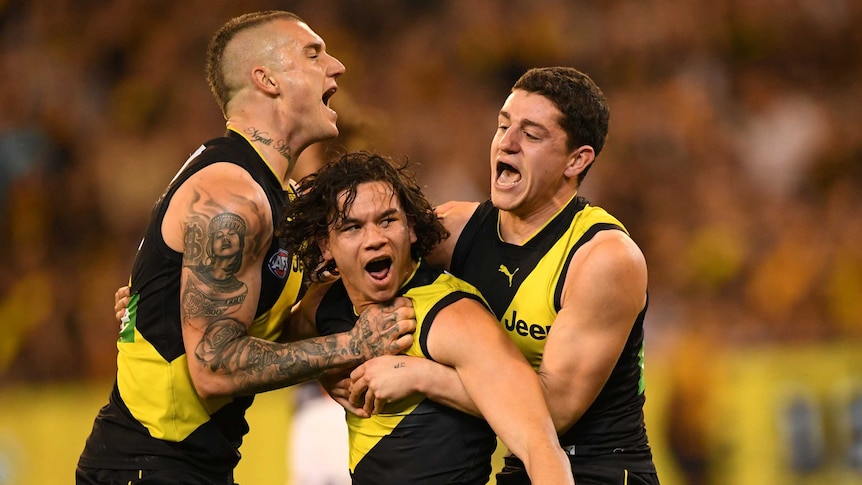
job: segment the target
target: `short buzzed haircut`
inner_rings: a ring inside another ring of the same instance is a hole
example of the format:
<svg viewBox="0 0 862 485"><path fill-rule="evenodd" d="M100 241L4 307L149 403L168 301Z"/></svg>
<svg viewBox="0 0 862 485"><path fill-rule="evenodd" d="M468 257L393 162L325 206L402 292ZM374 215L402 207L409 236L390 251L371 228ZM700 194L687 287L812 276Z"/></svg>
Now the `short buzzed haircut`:
<svg viewBox="0 0 862 485"><path fill-rule="evenodd" d="M226 117L226 108L231 96L230 90L225 80L224 65L224 54L227 46L238 33L275 20L284 19L299 22L304 22L300 17L293 13L287 11L269 10L249 13L233 18L223 25L212 37L207 50L206 67L206 75L207 81L218 105L222 112Z"/></svg>

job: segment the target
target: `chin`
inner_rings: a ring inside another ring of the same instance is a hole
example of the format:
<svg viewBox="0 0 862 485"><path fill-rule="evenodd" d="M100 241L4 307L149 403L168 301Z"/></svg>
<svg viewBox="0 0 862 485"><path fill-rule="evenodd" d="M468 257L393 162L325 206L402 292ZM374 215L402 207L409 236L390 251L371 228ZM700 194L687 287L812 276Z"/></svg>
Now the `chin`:
<svg viewBox="0 0 862 485"><path fill-rule="evenodd" d="M370 294L371 299L376 302L386 302L396 297L397 295L397 288L387 288L383 289L376 289L371 291Z"/></svg>
<svg viewBox="0 0 862 485"><path fill-rule="evenodd" d="M516 207L516 203L512 194L505 193L492 189L491 194L491 201L494 206L495 207L501 210L510 210Z"/></svg>

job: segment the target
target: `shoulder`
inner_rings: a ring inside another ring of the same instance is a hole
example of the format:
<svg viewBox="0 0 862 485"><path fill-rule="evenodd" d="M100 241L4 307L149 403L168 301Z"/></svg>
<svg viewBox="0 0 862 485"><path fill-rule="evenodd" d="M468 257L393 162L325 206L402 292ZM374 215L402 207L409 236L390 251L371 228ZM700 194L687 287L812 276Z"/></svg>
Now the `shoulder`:
<svg viewBox="0 0 862 485"><path fill-rule="evenodd" d="M606 271L615 272L625 270L631 270L646 269L646 263L645 258L641 250L628 234L621 230L601 230L575 254L570 270L585 267L595 271Z"/></svg>
<svg viewBox="0 0 862 485"><path fill-rule="evenodd" d="M435 208L437 215L444 223L448 229L461 228L466 224L479 205L479 202L461 201L450 201L439 205Z"/></svg>
<svg viewBox="0 0 862 485"><path fill-rule="evenodd" d="M263 247L267 238L271 237L274 231L270 203L263 189L245 169L232 163L224 162L217 162L202 168L186 180L177 189L169 205L162 227L165 240L174 249L181 247L189 230L205 232L213 219L217 217L223 218L228 217L237 222L242 234L261 244L255 246Z"/></svg>
<svg viewBox="0 0 862 485"><path fill-rule="evenodd" d="M582 292L596 294L606 292L610 295L624 293L628 293L638 298L646 293L647 281L647 266L645 258L641 250L628 234L620 230L601 230L593 238L575 253L566 275L566 293L576 295Z"/></svg>
<svg viewBox="0 0 862 485"><path fill-rule="evenodd" d="M330 291L337 280L324 283L312 283L294 310L294 314L304 322L312 325L316 324L317 311L325 297Z"/></svg>
<svg viewBox="0 0 862 485"><path fill-rule="evenodd" d="M228 162L217 162L203 168L189 178L177 191L176 197L185 198L190 202L208 200L224 209L234 209L242 211L251 210L258 213L261 204L268 206L268 200L263 189L254 179L250 173L241 166Z"/></svg>
<svg viewBox="0 0 862 485"><path fill-rule="evenodd" d="M432 252L426 258L431 264L443 267L448 268L457 242L464 228L479 206L479 202L451 201L440 205L435 208L438 217L444 226L450 234L450 237L438 244Z"/></svg>

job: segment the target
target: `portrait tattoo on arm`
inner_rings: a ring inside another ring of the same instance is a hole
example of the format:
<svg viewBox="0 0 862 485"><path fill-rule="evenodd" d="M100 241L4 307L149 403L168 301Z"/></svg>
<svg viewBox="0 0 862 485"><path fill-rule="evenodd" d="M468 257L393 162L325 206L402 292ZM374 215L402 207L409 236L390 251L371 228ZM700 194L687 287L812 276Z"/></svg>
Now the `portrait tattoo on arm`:
<svg viewBox="0 0 862 485"><path fill-rule="evenodd" d="M360 318L359 329L347 338L331 335L282 344L250 336L247 325L240 316L250 290L245 281L241 279L244 259L246 264L257 254L263 255L272 233L254 228L265 228L270 222L266 217L268 209L238 196L232 202L232 208L245 202L248 210L229 210L202 191L196 191L185 222L183 263L185 278L181 292L182 326L191 325L200 330L201 336L193 351L193 358L209 371L230 379L232 383L230 392L235 395L257 393L317 378L326 372L352 368L367 358L382 354L384 346L379 336L372 329L365 315ZM397 320L392 316L385 316L393 327Z"/></svg>
<svg viewBox="0 0 862 485"><path fill-rule="evenodd" d="M243 304L248 292L247 286L235 276L241 267L244 255L246 230L247 226L244 219L235 213L223 212L211 218L205 232L196 220L187 226L185 237L184 265L191 270L183 292L182 307L187 317L216 317L231 314Z"/></svg>

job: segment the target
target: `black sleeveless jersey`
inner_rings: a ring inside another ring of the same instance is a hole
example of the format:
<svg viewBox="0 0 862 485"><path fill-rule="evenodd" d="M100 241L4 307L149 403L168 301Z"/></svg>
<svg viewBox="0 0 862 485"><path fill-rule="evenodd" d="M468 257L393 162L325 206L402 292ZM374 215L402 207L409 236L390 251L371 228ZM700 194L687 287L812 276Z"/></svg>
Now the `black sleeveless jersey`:
<svg viewBox="0 0 862 485"><path fill-rule="evenodd" d="M560 299L566 274L575 252L598 232L604 230L625 230L621 223L601 208L592 206L582 197L573 197L571 201L552 218L527 242L519 246L504 242L499 236L499 211L488 201L480 204L463 230L454 250L450 270L453 274L475 285L488 301L498 320L534 368L538 370L547 336L553 329L554 320L561 307ZM643 361L643 325L646 305L635 321L625 346L607 382L585 414L566 432L560 436L561 445L585 446L589 449L611 452L616 449L643 451L648 450L643 412L644 398Z"/></svg>
<svg viewBox="0 0 862 485"><path fill-rule="evenodd" d="M182 335L180 317L180 284L183 254L172 250L161 237L161 226L169 204L178 187L203 168L218 162L233 163L245 169L264 191L270 204L273 223L277 224L291 192L244 136L230 129L225 136L206 142L185 163L156 204L134 262L131 278L131 297L128 307L128 319L123 321L118 342L118 372L109 403L100 411L79 463L87 467L120 469L193 467L217 474L229 473L239 461L239 445L248 428L244 415L253 397L202 399L197 395L189 373ZM278 238L274 235L261 267L261 292L255 320L249 330L249 335L273 341L281 335L281 319L300 297L302 276L293 259L280 245Z"/></svg>
<svg viewBox="0 0 862 485"><path fill-rule="evenodd" d="M485 485L491 471L491 457L496 446L493 430L484 420L442 405L420 395L387 404L382 413L365 420L347 412L349 443L349 467L354 485L437 484ZM448 273L432 269L422 262L417 269L399 293L413 300L417 323L412 347L405 354L434 360L426 346L428 332L438 311L463 298L473 298L487 305L474 287ZM315 316L318 331L322 336L352 329L358 317L340 279L332 285L322 299Z"/></svg>

